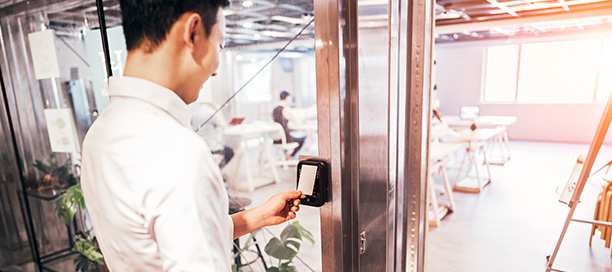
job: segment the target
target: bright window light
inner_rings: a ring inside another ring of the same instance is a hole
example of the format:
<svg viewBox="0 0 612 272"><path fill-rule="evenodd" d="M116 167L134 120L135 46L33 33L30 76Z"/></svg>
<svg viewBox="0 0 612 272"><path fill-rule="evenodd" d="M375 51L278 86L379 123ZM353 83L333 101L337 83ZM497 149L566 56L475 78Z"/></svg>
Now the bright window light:
<svg viewBox="0 0 612 272"><path fill-rule="evenodd" d="M593 101L600 43L600 39L580 40L526 44L522 45L517 100L522 103L584 103Z"/></svg>
<svg viewBox="0 0 612 272"><path fill-rule="evenodd" d="M503 46L494 46L488 47L487 58L484 97L485 101L490 102L510 102L515 101L516 95L517 68L518 64L518 53L519 49L518 45L505 45Z"/></svg>
<svg viewBox="0 0 612 272"><path fill-rule="evenodd" d="M607 101L609 97L612 92L612 38L608 38L604 40L604 45L602 49L602 56L600 60L600 66L599 79L597 91L597 101Z"/></svg>

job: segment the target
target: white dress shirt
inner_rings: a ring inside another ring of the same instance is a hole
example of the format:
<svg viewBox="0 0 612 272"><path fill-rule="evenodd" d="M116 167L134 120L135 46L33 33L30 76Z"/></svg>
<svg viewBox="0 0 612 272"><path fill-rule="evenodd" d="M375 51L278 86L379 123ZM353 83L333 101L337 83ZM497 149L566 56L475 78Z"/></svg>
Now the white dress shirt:
<svg viewBox="0 0 612 272"><path fill-rule="evenodd" d="M202 138L192 131L190 123L191 113L187 106L173 91L143 79L125 77L110 79L109 92L111 97L110 104L90 128L83 145L81 182L87 208L107 266L113 271L230 271L231 245L233 234L233 222L228 213L228 199L219 168L213 160L209 149Z"/></svg>

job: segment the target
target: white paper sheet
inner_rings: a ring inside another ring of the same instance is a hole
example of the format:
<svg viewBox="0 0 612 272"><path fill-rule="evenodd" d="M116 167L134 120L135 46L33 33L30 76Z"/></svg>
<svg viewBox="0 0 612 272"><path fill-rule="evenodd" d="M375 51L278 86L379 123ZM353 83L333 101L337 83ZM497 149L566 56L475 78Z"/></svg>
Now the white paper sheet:
<svg viewBox="0 0 612 272"><path fill-rule="evenodd" d="M302 165L300 176L298 184L298 189L296 190L302 191L302 194L307 195L312 195L314 187L317 169L317 167L312 165Z"/></svg>
<svg viewBox="0 0 612 272"><path fill-rule="evenodd" d="M28 36L35 76L37 80L60 77L60 71L55 42L54 30L45 30L45 31L30 33Z"/></svg>
<svg viewBox="0 0 612 272"><path fill-rule="evenodd" d="M44 109L45 116L52 152L58 152L77 153L79 149L74 121L72 117L72 113L70 109Z"/></svg>

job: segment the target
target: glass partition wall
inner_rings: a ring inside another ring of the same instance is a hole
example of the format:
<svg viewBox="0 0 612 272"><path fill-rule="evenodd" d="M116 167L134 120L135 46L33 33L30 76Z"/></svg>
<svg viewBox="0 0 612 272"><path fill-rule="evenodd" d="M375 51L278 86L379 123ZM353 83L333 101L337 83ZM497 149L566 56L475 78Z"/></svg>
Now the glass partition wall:
<svg viewBox="0 0 612 272"><path fill-rule="evenodd" d="M94 47L87 43L89 36L95 35L99 24L95 0L82 1L12 1L0 3L0 64L2 80L2 105L0 109L2 161L0 172L0 198L2 202L0 216L0 270L12 268L27 271L49 270L64 271L75 270L73 259L78 255L72 253L74 230L86 230L81 219L68 225L57 215L55 200L78 181L80 158L80 145L87 130L97 115L96 101L93 92L93 56L88 54L89 47Z"/></svg>

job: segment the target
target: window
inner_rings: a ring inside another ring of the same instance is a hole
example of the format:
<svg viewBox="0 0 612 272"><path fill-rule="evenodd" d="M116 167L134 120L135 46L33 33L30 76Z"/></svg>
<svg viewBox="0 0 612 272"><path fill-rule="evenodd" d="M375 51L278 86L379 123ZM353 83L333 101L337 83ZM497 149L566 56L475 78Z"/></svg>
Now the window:
<svg viewBox="0 0 612 272"><path fill-rule="evenodd" d="M600 64L599 79L597 91L597 101L606 101L612 92L612 38L604 39L604 44L602 50L602 56L600 60Z"/></svg>
<svg viewBox="0 0 612 272"><path fill-rule="evenodd" d="M529 103L569 103L592 102L597 68L600 40L595 39L581 40L527 44L522 45L517 101Z"/></svg>
<svg viewBox="0 0 612 272"><path fill-rule="evenodd" d="M516 96L517 69L518 63L518 55L519 49L518 45L506 45L502 46L492 46L488 48L487 57L486 75L485 80L485 93L484 95L485 101L492 102L511 102L515 100Z"/></svg>
<svg viewBox="0 0 612 272"><path fill-rule="evenodd" d="M590 39L535 43L516 45L490 46L487 50L486 72L484 86L483 100L487 102L551 103L589 103L595 101L606 101L612 92L612 77L607 76L612 74L612 38L605 39Z"/></svg>

